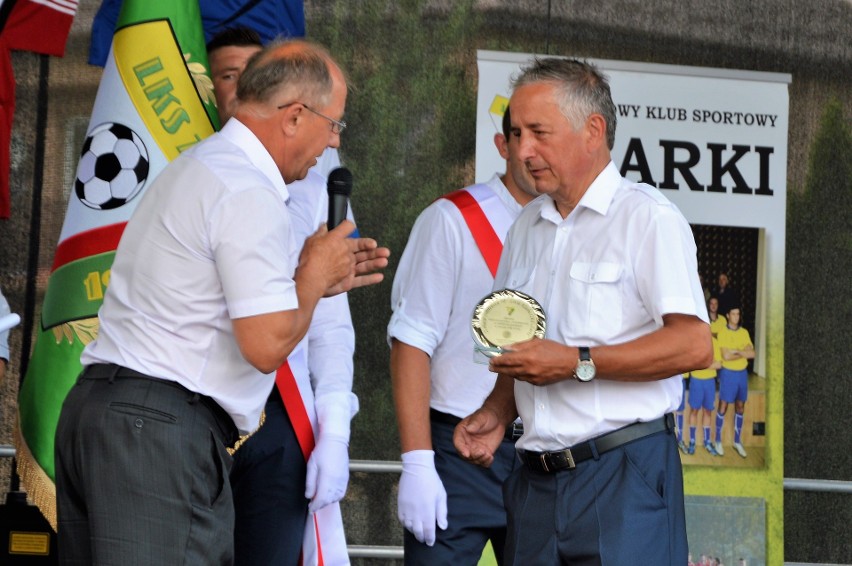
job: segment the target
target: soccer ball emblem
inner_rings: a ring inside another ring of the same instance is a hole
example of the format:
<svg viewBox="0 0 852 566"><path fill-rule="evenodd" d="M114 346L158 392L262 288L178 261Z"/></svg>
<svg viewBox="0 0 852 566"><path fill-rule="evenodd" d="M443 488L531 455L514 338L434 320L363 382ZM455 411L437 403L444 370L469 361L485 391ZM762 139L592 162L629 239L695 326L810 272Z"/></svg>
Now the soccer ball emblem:
<svg viewBox="0 0 852 566"><path fill-rule="evenodd" d="M140 137L127 126L117 123L105 123L96 127L85 140L78 166L75 187L75 192L80 201L88 207L99 210L105 210L117 208L125 204L138 195L144 185L149 173L148 153Z"/></svg>

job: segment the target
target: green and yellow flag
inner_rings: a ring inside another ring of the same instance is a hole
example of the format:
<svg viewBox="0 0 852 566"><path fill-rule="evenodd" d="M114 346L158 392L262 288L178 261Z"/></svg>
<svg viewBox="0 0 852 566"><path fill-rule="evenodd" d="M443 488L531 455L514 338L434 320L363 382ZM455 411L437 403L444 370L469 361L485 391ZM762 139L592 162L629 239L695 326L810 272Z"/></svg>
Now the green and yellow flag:
<svg viewBox="0 0 852 566"><path fill-rule="evenodd" d="M146 188L168 162L185 149L214 132L219 126L209 73L198 0L124 0L111 49L97 93L44 300L40 328L19 397L19 426L17 438L18 473L28 494L56 530L54 436L62 403L81 370L80 355L84 347L97 336L98 327L97 315L109 277L115 251L124 228Z"/></svg>

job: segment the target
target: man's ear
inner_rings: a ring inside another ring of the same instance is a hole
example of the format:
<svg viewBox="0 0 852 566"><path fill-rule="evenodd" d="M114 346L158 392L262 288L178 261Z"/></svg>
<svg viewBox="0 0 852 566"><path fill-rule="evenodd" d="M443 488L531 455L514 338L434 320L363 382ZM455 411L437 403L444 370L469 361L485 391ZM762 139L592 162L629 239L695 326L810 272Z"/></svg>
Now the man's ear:
<svg viewBox="0 0 852 566"><path fill-rule="evenodd" d="M295 104L282 109L278 111L282 114L280 118L281 127L286 136L294 136L297 132L302 122L303 116L303 108L301 104Z"/></svg>
<svg viewBox="0 0 852 566"><path fill-rule="evenodd" d="M497 149L500 155L504 160L508 160L509 156L508 153L508 141L503 133L496 133L494 136L494 142Z"/></svg>
<svg viewBox="0 0 852 566"><path fill-rule="evenodd" d="M606 129L607 125L602 115L601 114L593 113L588 118L585 125L585 129L587 136L587 142L589 145L589 149L598 149L602 144L606 146Z"/></svg>

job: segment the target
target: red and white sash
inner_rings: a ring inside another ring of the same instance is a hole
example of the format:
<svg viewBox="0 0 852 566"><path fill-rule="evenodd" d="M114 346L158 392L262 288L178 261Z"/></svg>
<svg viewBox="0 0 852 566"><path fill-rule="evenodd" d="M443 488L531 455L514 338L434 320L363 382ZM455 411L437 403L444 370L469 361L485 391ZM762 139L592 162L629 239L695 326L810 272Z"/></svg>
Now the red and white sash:
<svg viewBox="0 0 852 566"><path fill-rule="evenodd" d="M306 463L314 449L319 431L306 356L303 348L298 347L276 373L276 385L292 424ZM334 566L350 564L339 503L333 503L308 516L303 540L301 565L306 566Z"/></svg>
<svg viewBox="0 0 852 566"><path fill-rule="evenodd" d="M491 187L485 184L478 184L447 194L442 197L454 203L460 211L493 277L496 275L505 237L514 220L499 196Z"/></svg>

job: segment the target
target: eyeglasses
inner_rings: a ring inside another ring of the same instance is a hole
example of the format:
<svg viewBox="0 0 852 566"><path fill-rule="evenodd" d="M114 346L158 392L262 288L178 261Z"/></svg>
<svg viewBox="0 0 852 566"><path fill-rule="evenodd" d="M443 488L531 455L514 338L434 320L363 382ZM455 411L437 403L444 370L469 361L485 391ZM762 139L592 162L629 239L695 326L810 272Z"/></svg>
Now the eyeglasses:
<svg viewBox="0 0 852 566"><path fill-rule="evenodd" d="M319 112L306 104L298 101L288 103L278 106L277 109L282 109L298 103L311 112L325 119L330 122L332 134L340 135L347 126L346 122L340 120L336 120L324 114Z"/></svg>

